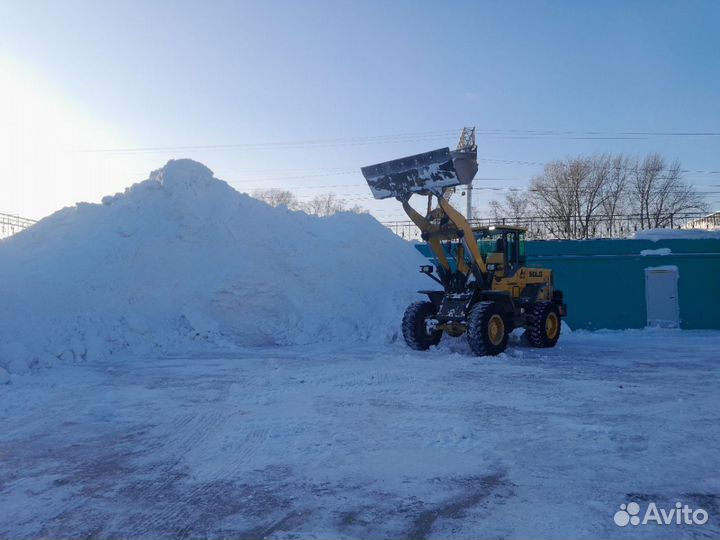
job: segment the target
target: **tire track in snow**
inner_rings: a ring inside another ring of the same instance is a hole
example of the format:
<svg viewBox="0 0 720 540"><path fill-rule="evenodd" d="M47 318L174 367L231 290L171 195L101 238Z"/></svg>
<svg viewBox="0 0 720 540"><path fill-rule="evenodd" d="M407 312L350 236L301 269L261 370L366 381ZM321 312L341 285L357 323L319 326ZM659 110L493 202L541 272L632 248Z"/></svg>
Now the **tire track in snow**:
<svg viewBox="0 0 720 540"><path fill-rule="evenodd" d="M211 468L211 473L200 480L189 477L187 468L183 464L191 453L225 430L236 413L227 411L227 396L230 386L227 386L221 397L213 403L211 409L195 415L179 415L167 425L166 431L179 433L162 441L162 447L171 448L173 458L154 470L154 478L131 486L131 492L140 494L144 499L155 499L149 502L153 512L142 515L139 521L135 521L122 535L132 537L166 533L169 526L174 528L175 534L191 531L195 520L193 506L196 501L211 500L221 484L235 482L243 468L262 448L269 436L270 428L250 429L238 446L223 456L222 467ZM167 500L169 493L173 496L169 503L157 505L157 501Z"/></svg>
<svg viewBox="0 0 720 540"><path fill-rule="evenodd" d="M167 526L172 525L179 527L174 536L184 538L191 532L196 521L192 514L202 513L206 508L195 508L196 501L214 500L217 490L224 490L236 480L243 464L248 463L268 439L268 429L252 430L246 437L242 445L242 450L225 462L226 466L218 469L216 473L193 484L188 488L181 491L182 495L166 508L154 513L141 523L130 536L138 536L168 532ZM171 480L171 488L188 481L185 477Z"/></svg>

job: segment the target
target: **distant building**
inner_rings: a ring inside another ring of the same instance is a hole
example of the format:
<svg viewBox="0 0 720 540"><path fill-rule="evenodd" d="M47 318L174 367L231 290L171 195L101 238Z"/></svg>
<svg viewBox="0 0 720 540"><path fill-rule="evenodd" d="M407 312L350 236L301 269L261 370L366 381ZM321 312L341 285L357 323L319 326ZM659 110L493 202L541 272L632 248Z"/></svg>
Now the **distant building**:
<svg viewBox="0 0 720 540"><path fill-rule="evenodd" d="M720 210L715 212L711 213L706 216L688 221L683 227L685 229L695 229L716 230L720 230Z"/></svg>

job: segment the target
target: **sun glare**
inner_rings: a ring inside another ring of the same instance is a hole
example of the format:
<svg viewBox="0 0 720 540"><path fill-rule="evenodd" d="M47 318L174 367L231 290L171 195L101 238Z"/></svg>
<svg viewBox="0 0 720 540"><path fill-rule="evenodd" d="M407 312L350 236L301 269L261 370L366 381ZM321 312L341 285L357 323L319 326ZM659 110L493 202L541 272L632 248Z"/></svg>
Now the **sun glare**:
<svg viewBox="0 0 720 540"><path fill-rule="evenodd" d="M127 145L128 141L114 130L92 118L90 114L55 90L30 70L7 58L0 56L0 180L3 196L0 212L17 214L36 219L79 201L97 202L103 195L123 188L132 174L129 170L132 165L126 160L119 160L105 154L82 151L91 148L110 148Z"/></svg>

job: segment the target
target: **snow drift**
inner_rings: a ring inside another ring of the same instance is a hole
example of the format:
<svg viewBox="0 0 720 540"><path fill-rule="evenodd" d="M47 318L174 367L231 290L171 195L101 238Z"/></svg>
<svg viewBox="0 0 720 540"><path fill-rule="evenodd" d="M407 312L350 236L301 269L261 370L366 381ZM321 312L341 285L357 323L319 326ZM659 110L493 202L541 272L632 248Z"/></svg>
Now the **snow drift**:
<svg viewBox="0 0 720 540"><path fill-rule="evenodd" d="M410 244L394 235L369 215L347 213L321 218L270 206L234 190L203 165L191 160L174 160L122 193L104 198L101 205L83 203L62 210L0 244L0 364L12 372L24 372L31 364L94 359L122 350L139 351L146 349L180 350L196 342L241 346L301 344L322 341L390 341L398 334L400 317L407 303L417 296L416 289L429 285L416 270L425 261Z"/></svg>

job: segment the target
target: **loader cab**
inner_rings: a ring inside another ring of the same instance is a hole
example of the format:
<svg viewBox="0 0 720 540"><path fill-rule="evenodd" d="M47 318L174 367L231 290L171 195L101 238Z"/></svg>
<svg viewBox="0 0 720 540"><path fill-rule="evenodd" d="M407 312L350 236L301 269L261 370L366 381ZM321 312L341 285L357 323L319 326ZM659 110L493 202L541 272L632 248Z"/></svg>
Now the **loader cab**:
<svg viewBox="0 0 720 540"><path fill-rule="evenodd" d="M525 229L517 227L497 226L479 227L473 229L481 255L489 270L499 277L512 275L521 267L525 265Z"/></svg>

